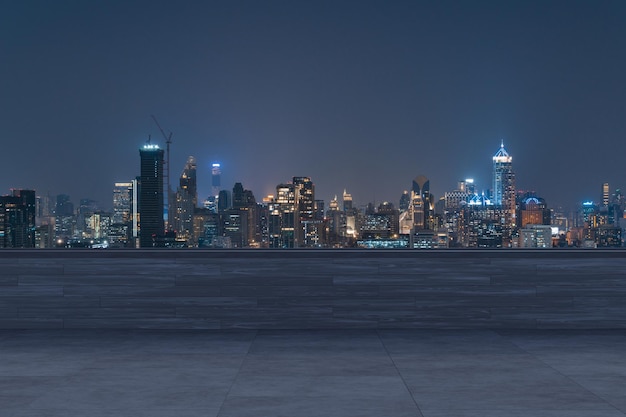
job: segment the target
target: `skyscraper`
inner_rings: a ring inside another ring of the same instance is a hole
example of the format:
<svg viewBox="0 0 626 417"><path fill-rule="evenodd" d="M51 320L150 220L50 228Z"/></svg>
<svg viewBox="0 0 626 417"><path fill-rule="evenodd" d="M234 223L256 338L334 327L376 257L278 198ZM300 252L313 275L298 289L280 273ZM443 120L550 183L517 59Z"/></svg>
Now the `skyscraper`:
<svg viewBox="0 0 626 417"><path fill-rule="evenodd" d="M505 149L502 141L499 149L493 157L493 193L492 202L496 207L501 209L503 216L501 220L502 225L503 245L508 246L510 242L511 233L516 225L516 204L515 175L512 168L512 158Z"/></svg>
<svg viewBox="0 0 626 417"><path fill-rule="evenodd" d="M75 223L74 208L73 203L71 203L69 195L61 194L56 196L56 203L54 212L55 216L55 239L65 239L73 237Z"/></svg>
<svg viewBox="0 0 626 417"><path fill-rule="evenodd" d="M197 205L197 182L196 177L197 165L194 156L189 156L179 180L179 186L177 190L175 199L174 228L180 237L186 240L190 240L193 233L193 218L194 210Z"/></svg>
<svg viewBox="0 0 626 417"><path fill-rule="evenodd" d="M216 197L220 196L219 195L220 190L221 186L221 164L219 163L213 163L212 166L211 174L212 180L212 187L211 196Z"/></svg>
<svg viewBox="0 0 626 417"><path fill-rule="evenodd" d="M295 187L298 213L297 217L297 232L296 236L297 242L297 246L313 246L319 243L319 238L320 232L319 227L322 222L315 222L315 188L313 183L309 177L293 177L293 183Z"/></svg>
<svg viewBox="0 0 626 417"><path fill-rule="evenodd" d="M113 212L112 223L119 224L129 223L131 219L133 182L118 182L114 184L113 193Z"/></svg>
<svg viewBox="0 0 626 417"><path fill-rule="evenodd" d="M609 206L610 196L609 184L608 183L604 183L602 187L603 194L602 199L603 205L604 207L608 207Z"/></svg>
<svg viewBox="0 0 626 417"><path fill-rule="evenodd" d="M433 198L430 192L430 183L428 178L423 175L419 175L412 181L411 203L409 209L413 218L413 228L418 229L432 229L434 226L434 203Z"/></svg>
<svg viewBox="0 0 626 417"><path fill-rule="evenodd" d="M35 248L35 192L32 190L12 190L12 195L8 196L0 196L0 247L13 248Z"/></svg>
<svg viewBox="0 0 626 417"><path fill-rule="evenodd" d="M295 234L297 211L297 202L295 186L292 184L279 184L276 188L276 194L275 209L271 211L274 218L271 222L273 226L270 233L276 236L272 247L287 248L292 248L296 247L296 239Z"/></svg>
<svg viewBox="0 0 626 417"><path fill-rule="evenodd" d="M140 228L140 248L153 247L157 237L164 235L165 230L164 218L163 175L164 151L156 145L146 144L140 151L140 185L139 206Z"/></svg>
<svg viewBox="0 0 626 417"><path fill-rule="evenodd" d="M513 196L513 202L515 197L514 178L514 174L512 170L512 158L506 151L502 142L501 146L493 157L493 190L492 201L494 205L506 206L509 202L511 191Z"/></svg>

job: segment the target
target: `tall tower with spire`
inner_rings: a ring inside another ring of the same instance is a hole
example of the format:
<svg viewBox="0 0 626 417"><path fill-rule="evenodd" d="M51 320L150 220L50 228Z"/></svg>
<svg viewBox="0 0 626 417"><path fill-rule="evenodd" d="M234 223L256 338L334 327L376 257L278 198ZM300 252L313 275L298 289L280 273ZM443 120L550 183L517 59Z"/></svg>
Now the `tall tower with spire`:
<svg viewBox="0 0 626 417"><path fill-rule="evenodd" d="M493 157L493 192L492 199L493 203L501 209L503 213L502 221L503 231L503 240L506 241L510 236L516 222L515 216L516 202L515 177L512 167L512 158L505 149L502 141L499 149Z"/></svg>
<svg viewBox="0 0 626 417"><path fill-rule="evenodd" d="M506 200L507 186L512 185L508 183L515 178L512 169L512 158L505 149L502 141L501 147L500 147L493 157L493 191L492 200L495 205L504 205ZM514 194L514 183L513 185L513 196Z"/></svg>

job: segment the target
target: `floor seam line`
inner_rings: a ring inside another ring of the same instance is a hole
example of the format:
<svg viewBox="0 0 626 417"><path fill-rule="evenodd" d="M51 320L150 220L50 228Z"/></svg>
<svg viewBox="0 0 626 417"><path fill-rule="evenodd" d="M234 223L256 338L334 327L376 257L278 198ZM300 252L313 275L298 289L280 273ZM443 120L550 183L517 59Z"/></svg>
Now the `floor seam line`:
<svg viewBox="0 0 626 417"><path fill-rule="evenodd" d="M531 356L536 360L543 364L571 382L578 386L603 402L609 405L622 414L626 415L624 411L620 409L609 401L603 398L588 388L582 385L571 377L567 375L562 372L538 357L537 355L530 352L518 344L508 336L495 331L501 337L506 338L508 342L512 344L527 354Z"/></svg>
<svg viewBox="0 0 626 417"><path fill-rule="evenodd" d="M240 374L245 362L258 335L259 330L254 330L254 336L251 341L247 350L234 378L233 379L230 385L222 403L215 417L219 417L226 402Z"/></svg>
<svg viewBox="0 0 626 417"><path fill-rule="evenodd" d="M415 399L415 398L402 374L398 368L395 362L383 340L380 334L380 330L376 329L376 333L384 349L392 363L397 373L411 398L411 399L420 415L423 417L425 417L423 413Z"/></svg>

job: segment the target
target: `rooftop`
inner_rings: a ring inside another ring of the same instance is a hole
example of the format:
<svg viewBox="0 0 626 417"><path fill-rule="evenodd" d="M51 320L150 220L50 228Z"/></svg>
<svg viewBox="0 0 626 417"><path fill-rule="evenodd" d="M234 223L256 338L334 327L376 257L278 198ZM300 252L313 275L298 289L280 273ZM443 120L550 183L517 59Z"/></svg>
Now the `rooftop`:
<svg viewBox="0 0 626 417"><path fill-rule="evenodd" d="M66 330L2 330L0 334L0 408L4 417L107 416L211 416L227 417L308 416L463 417L518 416L617 417L626 415L626 397L622 394L626 376L626 330L313 330L180 331Z"/></svg>

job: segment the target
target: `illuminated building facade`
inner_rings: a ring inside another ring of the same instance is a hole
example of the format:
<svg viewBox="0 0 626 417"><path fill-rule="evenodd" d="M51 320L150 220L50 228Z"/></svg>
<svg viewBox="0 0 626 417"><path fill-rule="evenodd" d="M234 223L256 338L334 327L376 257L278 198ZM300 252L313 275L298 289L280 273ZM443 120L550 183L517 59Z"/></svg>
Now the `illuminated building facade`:
<svg viewBox="0 0 626 417"><path fill-rule="evenodd" d="M316 220L316 213L320 212L319 206L316 210L315 190L315 186L309 177L293 177L293 182L295 189L297 204L296 247L312 247L319 246L322 230L323 221L318 218ZM323 213L323 203L321 209Z"/></svg>
<svg viewBox="0 0 626 417"><path fill-rule="evenodd" d="M220 192L221 184L221 163L213 163L211 171L211 195L214 197L218 197Z"/></svg>
<svg viewBox="0 0 626 417"><path fill-rule="evenodd" d="M140 184L139 203L140 233L139 240L141 248L154 247L158 237L163 236L165 231L164 216L163 175L164 151L156 145L146 144L140 151Z"/></svg>
<svg viewBox="0 0 626 417"><path fill-rule="evenodd" d="M520 230L520 242L519 247L526 248L552 248L552 229L549 225L531 224Z"/></svg>
<svg viewBox="0 0 626 417"><path fill-rule="evenodd" d="M520 199L519 206L519 214L517 217L518 223L518 227L524 228L528 225L551 225L551 213L546 204L545 200L530 193L528 193Z"/></svg>
<svg viewBox="0 0 626 417"><path fill-rule="evenodd" d="M197 205L197 181L196 177L197 167L196 161L193 156L189 156L185 166L181 174L178 187L175 198L174 225L174 229L177 234L177 239L184 241L190 242L193 234L193 218L194 210Z"/></svg>
<svg viewBox="0 0 626 417"><path fill-rule="evenodd" d="M516 225L516 204L515 175L512 168L512 158L505 149L502 143L500 148L493 157L493 194L492 198L493 204L500 208L503 213L502 220L504 245L509 246L512 233Z"/></svg>
<svg viewBox="0 0 626 417"><path fill-rule="evenodd" d="M0 247L5 248L35 248L35 233L36 227L35 223L36 205L35 191L31 190L12 190L12 194L7 196L0 196Z"/></svg>
<svg viewBox="0 0 626 417"><path fill-rule="evenodd" d="M260 230L258 226L258 213L256 201L252 191L245 189L241 183L236 183L233 188L232 195L232 208L220 213L223 223L224 236L230 236L233 245L238 247L255 246L260 240ZM241 239L238 237L241 233ZM235 228L237 230L235 235Z"/></svg>
<svg viewBox="0 0 626 417"><path fill-rule="evenodd" d="M291 184L279 184L276 188L276 200L271 204L270 213L270 247L279 248L292 248L296 247L296 235L297 201L295 185Z"/></svg>
<svg viewBox="0 0 626 417"><path fill-rule="evenodd" d="M112 220L114 224L123 224L131 222L132 210L132 204L133 182L119 182L114 184L113 193L113 213Z"/></svg>
<svg viewBox="0 0 626 417"><path fill-rule="evenodd" d="M608 183L604 183L602 187L602 203L604 207L608 207L609 206L610 198L610 192L609 185Z"/></svg>

